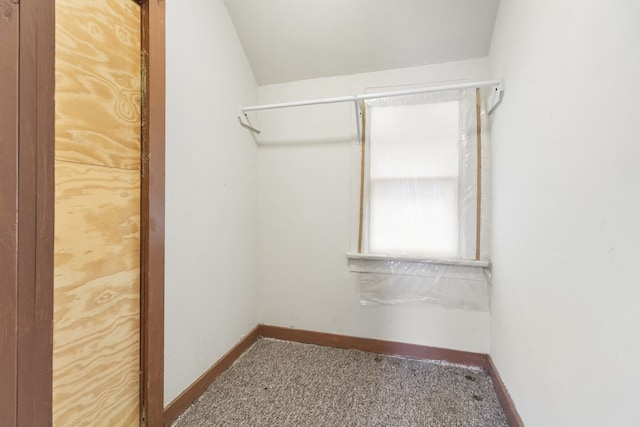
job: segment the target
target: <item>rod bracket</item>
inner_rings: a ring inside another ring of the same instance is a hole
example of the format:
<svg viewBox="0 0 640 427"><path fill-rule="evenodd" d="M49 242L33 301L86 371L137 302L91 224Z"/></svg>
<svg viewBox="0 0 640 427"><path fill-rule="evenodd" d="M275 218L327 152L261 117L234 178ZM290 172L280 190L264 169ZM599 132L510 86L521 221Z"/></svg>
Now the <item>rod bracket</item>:
<svg viewBox="0 0 640 427"><path fill-rule="evenodd" d="M503 99L504 95L504 85L502 81L496 86L495 91L496 91L496 95L494 95L494 100L493 104L490 108L487 113L487 115L491 115L496 108L500 105ZM496 98L497 95L497 100Z"/></svg>
<svg viewBox="0 0 640 427"><path fill-rule="evenodd" d="M262 132L259 128L252 124L250 119L247 113L241 110L238 116L239 121L242 126L250 130L255 133L259 134Z"/></svg>

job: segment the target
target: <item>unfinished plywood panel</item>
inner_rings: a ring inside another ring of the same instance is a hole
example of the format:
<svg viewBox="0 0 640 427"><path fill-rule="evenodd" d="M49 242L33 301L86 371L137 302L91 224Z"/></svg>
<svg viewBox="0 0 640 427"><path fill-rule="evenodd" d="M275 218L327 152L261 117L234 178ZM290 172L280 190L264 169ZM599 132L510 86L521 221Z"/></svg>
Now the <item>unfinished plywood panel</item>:
<svg viewBox="0 0 640 427"><path fill-rule="evenodd" d="M54 337L53 380L53 403L54 425L138 425L139 318L140 309L139 290L139 235L140 177L138 171L132 171L56 161L56 165Z"/></svg>
<svg viewBox="0 0 640 427"><path fill-rule="evenodd" d="M139 426L140 318L140 158L141 154L140 91L140 7L132 0L102 0L91 2L76 0L56 0L56 174L53 381L53 425L58 426L82 425Z"/></svg>
<svg viewBox="0 0 640 427"><path fill-rule="evenodd" d="M80 0L56 0L56 159L130 169L140 169L140 81L141 59L140 6L132 0L101 0L88 2Z"/></svg>

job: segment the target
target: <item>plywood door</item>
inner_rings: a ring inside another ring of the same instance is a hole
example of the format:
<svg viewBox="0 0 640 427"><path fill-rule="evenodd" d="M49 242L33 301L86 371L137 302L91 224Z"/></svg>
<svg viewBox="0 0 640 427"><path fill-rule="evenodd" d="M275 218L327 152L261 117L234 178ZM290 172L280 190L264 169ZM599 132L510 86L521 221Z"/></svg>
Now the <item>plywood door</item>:
<svg viewBox="0 0 640 427"><path fill-rule="evenodd" d="M89 425L96 426L133 426L139 424L140 318L140 205L141 111L140 6L132 0L56 0L56 61L55 234L53 388L53 423L57 426Z"/></svg>

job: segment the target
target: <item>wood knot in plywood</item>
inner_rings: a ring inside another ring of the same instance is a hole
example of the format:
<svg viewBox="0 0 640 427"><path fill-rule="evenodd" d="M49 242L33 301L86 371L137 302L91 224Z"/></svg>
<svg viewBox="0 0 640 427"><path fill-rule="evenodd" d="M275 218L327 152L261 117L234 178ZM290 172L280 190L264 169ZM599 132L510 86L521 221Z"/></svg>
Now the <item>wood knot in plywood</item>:
<svg viewBox="0 0 640 427"><path fill-rule="evenodd" d="M19 4L19 0L0 0L0 19L6 22L12 22L15 13L18 10L17 5Z"/></svg>

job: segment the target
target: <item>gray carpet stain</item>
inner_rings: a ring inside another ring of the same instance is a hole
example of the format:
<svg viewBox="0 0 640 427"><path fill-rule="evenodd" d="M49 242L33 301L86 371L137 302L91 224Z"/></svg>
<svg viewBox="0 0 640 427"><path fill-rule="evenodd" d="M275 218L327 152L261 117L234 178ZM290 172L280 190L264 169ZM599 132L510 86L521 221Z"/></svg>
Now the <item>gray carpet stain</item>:
<svg viewBox="0 0 640 427"><path fill-rule="evenodd" d="M173 423L174 427L229 426L367 426L508 427L508 423L495 393L490 377L482 370L444 363L418 360L380 355L354 350L347 350L261 338L209 387L206 392Z"/></svg>

